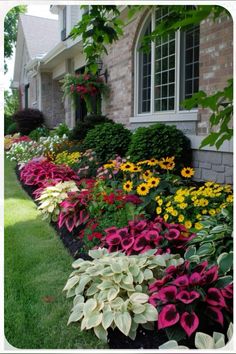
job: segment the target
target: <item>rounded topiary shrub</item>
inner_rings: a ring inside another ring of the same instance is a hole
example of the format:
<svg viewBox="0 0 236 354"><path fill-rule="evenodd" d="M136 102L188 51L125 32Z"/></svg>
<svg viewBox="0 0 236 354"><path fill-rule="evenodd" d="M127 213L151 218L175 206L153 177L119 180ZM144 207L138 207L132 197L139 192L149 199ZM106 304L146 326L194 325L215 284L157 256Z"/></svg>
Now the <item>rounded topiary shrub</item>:
<svg viewBox="0 0 236 354"><path fill-rule="evenodd" d="M140 127L133 133L130 145L129 144L128 154L130 157L131 161L137 162L137 161L149 159L153 157L159 159L163 157L171 156L175 156L176 168L181 167L181 165L189 165L191 162L191 149L190 140L184 135L182 131L178 130L175 126L158 123L147 127Z"/></svg>
<svg viewBox="0 0 236 354"><path fill-rule="evenodd" d="M16 122L17 130L18 131L23 135L28 135L30 132L43 125L44 121L44 116L42 112L40 110L36 109L27 108L16 112L13 116L13 120Z"/></svg>
<svg viewBox="0 0 236 354"><path fill-rule="evenodd" d="M74 128L72 130L69 135L69 138L72 140L83 140L88 132L88 131L92 129L97 125L103 123L113 123L113 121L105 116L101 115L89 115L84 118L84 121L78 122Z"/></svg>
<svg viewBox="0 0 236 354"><path fill-rule="evenodd" d="M98 159L101 163L105 163L110 159L114 158L116 154L122 157L126 155L131 138L132 133L121 124L111 123L104 123L96 126L88 132L84 140L83 145L83 149L93 149L96 153Z"/></svg>

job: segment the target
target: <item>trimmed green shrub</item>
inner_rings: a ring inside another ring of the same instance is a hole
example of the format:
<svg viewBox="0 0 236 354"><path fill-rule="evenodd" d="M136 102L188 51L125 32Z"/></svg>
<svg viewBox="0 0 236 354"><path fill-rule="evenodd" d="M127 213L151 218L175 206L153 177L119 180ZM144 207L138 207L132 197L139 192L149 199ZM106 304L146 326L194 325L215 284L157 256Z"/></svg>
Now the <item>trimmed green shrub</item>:
<svg viewBox="0 0 236 354"><path fill-rule="evenodd" d="M91 149L95 151L99 162L104 163L118 155L122 157L126 155L131 138L132 133L121 124L111 123L104 123L98 125L87 133L83 143L83 149Z"/></svg>
<svg viewBox="0 0 236 354"><path fill-rule="evenodd" d="M184 135L182 131L178 130L175 126L171 126L159 123L146 127L140 127L133 133L130 145L129 144L128 155L130 156L130 160L135 162L152 158L161 159L159 158L170 156L175 156L176 166L181 167L181 165L189 165L191 162L191 151L190 140Z"/></svg>
<svg viewBox="0 0 236 354"><path fill-rule="evenodd" d="M44 121L44 116L42 112L40 110L36 109L27 108L16 112L13 116L13 119L16 123L17 131L18 131L23 135L28 135L30 132L43 125Z"/></svg>
<svg viewBox="0 0 236 354"><path fill-rule="evenodd" d="M34 130L30 132L29 137L33 140L38 141L40 137L45 137L49 136L49 129L45 126L41 126L43 127L39 127Z"/></svg>
<svg viewBox="0 0 236 354"><path fill-rule="evenodd" d="M97 125L103 123L113 123L113 121L105 116L91 115L85 117L83 122L78 122L71 132L70 131L69 138L72 140L83 140L88 132L88 131L92 129Z"/></svg>
<svg viewBox="0 0 236 354"><path fill-rule="evenodd" d="M15 122L12 123L7 127L5 131L6 135L12 135L18 132L18 130Z"/></svg>

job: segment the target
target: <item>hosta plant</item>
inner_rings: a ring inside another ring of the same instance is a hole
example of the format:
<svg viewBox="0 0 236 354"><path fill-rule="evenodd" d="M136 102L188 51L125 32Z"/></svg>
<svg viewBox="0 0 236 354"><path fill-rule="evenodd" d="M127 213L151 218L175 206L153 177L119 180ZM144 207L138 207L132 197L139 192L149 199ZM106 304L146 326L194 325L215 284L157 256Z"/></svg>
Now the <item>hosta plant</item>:
<svg viewBox="0 0 236 354"><path fill-rule="evenodd" d="M75 182L73 181L67 181L63 182L60 182L54 186L49 186L44 189L43 190L40 196L35 200L39 202L39 206L38 208L42 214L44 219L48 219L53 221L57 221L60 211L60 204L63 200L67 198L68 194L68 192L77 192L78 188Z"/></svg>
<svg viewBox="0 0 236 354"><path fill-rule="evenodd" d="M152 294L149 299L150 303L157 307L159 315L158 320L158 330L164 329L167 333L169 339L176 339L173 333L179 338L183 339L192 335L198 330L204 331L217 322L223 327L228 320L232 320L232 306L233 292L232 277L219 277L219 267L215 265L209 267L207 261L197 264L186 261L178 267L171 266L165 270L165 274L162 280L158 279L150 285L149 290Z"/></svg>
<svg viewBox="0 0 236 354"><path fill-rule="evenodd" d="M149 296L147 295L148 285L156 278L162 278L163 270L170 265L177 266L184 261L177 255L172 255L168 254L155 256L152 250L146 253L128 257L120 252L108 253L106 249L99 249L88 252L94 260L88 261L81 259L76 260L72 265L75 270L71 274L64 288L67 293L67 297L74 297L72 311L68 323L75 322L81 322L81 331L86 330L93 329L97 337L106 342L109 328L113 329L117 328L125 335L135 339L137 329L140 324L144 325L157 320L157 312L154 306L148 302Z"/></svg>

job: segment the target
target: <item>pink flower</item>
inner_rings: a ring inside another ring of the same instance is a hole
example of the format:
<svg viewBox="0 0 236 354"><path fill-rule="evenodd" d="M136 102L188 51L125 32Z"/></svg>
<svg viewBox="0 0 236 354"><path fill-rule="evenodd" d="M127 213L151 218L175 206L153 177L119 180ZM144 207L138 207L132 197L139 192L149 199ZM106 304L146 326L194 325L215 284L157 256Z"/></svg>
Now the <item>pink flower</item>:
<svg viewBox="0 0 236 354"><path fill-rule="evenodd" d="M176 297L176 299L186 304L190 304L191 303L195 300L200 297L200 294L196 291L189 291L191 292L183 290L181 291L180 291Z"/></svg>
<svg viewBox="0 0 236 354"><path fill-rule="evenodd" d="M158 329L160 329L172 326L178 322L180 317L179 314L176 309L176 306L172 304L169 304L164 306L159 314L158 321Z"/></svg>
<svg viewBox="0 0 236 354"><path fill-rule="evenodd" d="M199 325L199 319L195 312L187 313L189 312L185 312L181 315L180 324L188 336L188 337L192 336L190 335L195 332Z"/></svg>

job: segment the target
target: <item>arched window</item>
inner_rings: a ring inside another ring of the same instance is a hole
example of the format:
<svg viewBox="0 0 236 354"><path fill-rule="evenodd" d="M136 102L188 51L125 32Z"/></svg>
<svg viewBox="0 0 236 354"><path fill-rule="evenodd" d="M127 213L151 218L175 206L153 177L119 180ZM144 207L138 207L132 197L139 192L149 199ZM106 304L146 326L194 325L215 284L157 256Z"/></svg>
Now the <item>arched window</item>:
<svg viewBox="0 0 236 354"><path fill-rule="evenodd" d="M159 23L165 17L169 15L172 7L161 6L152 10L146 19L139 35L135 50L135 110L135 116L144 115L153 117L157 120L197 120L197 111L184 111L181 107L180 103L186 98L191 97L199 88L199 26L195 26L184 32L177 31L176 33L159 37L155 41L150 43L150 53L145 53L140 49L143 37L153 31L156 23Z"/></svg>

